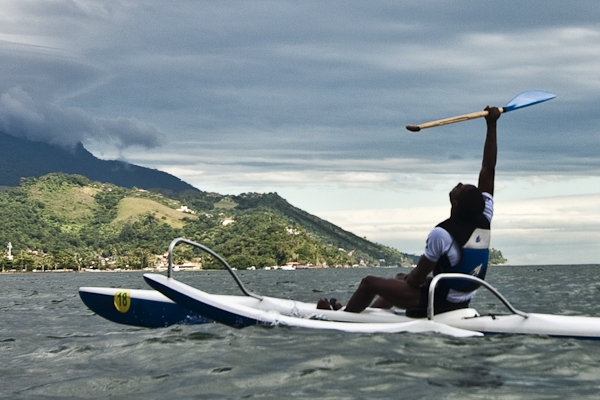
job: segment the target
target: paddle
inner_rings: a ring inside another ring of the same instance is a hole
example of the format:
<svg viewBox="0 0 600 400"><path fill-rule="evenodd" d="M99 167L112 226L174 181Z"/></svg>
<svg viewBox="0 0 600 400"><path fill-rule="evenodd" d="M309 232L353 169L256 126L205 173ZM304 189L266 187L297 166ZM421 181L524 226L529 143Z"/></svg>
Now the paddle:
<svg viewBox="0 0 600 400"><path fill-rule="evenodd" d="M514 98L504 107L499 107L500 112L503 113L515 110L550 100L556 97L556 95L552 93L540 91L529 91L519 94ZM414 132L418 132L422 129L449 124L477 118L484 117L488 114L488 111L481 111L472 113L453 117L429 122L418 125L407 125L406 129Z"/></svg>

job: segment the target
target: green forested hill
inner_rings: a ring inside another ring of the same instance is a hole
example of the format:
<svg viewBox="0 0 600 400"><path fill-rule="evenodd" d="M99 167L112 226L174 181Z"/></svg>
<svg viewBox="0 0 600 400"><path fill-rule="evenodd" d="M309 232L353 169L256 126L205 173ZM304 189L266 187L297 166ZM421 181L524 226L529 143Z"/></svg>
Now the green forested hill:
<svg viewBox="0 0 600 400"><path fill-rule="evenodd" d="M128 189L107 183L94 182L82 176L54 173L42 177L25 179L18 187L0 192L0 242L4 248L9 241L13 247L14 263L31 269L42 265L77 268L98 265L101 257L111 259L116 267L142 268L153 262L155 255L164 253L173 238L184 237L207 245L227 259L233 267L244 268L252 265L259 267L284 264L290 261L296 261L304 264L351 265L363 262L370 265L411 264L415 262L415 256L403 254L392 248L370 242L292 206L275 193L265 194L248 193L237 196L228 196L192 190L175 193L169 198L159 193L136 188ZM183 247L177 251L178 261L195 259L198 255L191 248ZM177 211L186 205L194 214ZM212 265L210 259L202 259L205 267Z"/></svg>

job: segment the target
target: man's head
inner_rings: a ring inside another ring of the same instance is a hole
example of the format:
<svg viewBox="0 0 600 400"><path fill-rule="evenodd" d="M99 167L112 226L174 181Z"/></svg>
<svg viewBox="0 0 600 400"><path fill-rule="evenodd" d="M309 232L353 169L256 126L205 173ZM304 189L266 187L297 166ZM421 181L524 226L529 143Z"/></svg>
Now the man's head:
<svg viewBox="0 0 600 400"><path fill-rule="evenodd" d="M484 200L481 191L476 187L472 185L464 185L460 182L450 193L450 199L452 206L452 215L467 221L474 221L477 217L483 213L485 206Z"/></svg>

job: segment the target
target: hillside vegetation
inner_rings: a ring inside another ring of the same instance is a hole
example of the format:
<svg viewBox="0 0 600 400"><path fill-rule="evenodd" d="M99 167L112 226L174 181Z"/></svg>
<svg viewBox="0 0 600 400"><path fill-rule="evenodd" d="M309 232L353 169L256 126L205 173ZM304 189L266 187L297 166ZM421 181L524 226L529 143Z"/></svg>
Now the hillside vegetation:
<svg viewBox="0 0 600 400"><path fill-rule="evenodd" d="M79 268L88 266L143 268L153 263L157 256L165 252L171 240L177 237L184 237L208 246L225 258L233 266L239 268L281 265L293 261L305 264L336 266L360 264L367 265L411 265L417 257L401 253L395 249L368 241L292 206L275 193L263 194L249 193L238 196L228 196L192 190L175 193L168 197L160 193L136 188L128 189L111 184L92 181L83 176L54 173L37 178L23 179L18 187L0 192L0 244L12 243L13 264L24 268L55 267ZM187 246L176 249L176 261L196 260L202 255ZM207 257L201 260L205 268L217 265Z"/></svg>
<svg viewBox="0 0 600 400"><path fill-rule="evenodd" d="M193 220L198 218L194 215L190 215L173 209L152 199L135 197L125 197L119 201L117 208L117 217L110 223L117 224L128 222L132 223L140 219L145 215L151 215L173 228L183 228L187 220Z"/></svg>
<svg viewBox="0 0 600 400"><path fill-rule="evenodd" d="M44 265L49 266L82 267L109 258L111 267L126 266L137 268L152 263L156 255L165 251L171 239L181 236L201 242L219 252L239 267L250 265L261 266L296 261L302 263L336 265L363 264L374 265L415 264L418 257L399 252L395 249L370 242L291 205L275 193L248 193L237 196L225 196L215 193L203 192L167 173L115 160L111 161L97 159L80 144L70 149L14 137L0 131L0 247L12 242L16 263L25 268ZM490 263L505 263L500 252L492 249ZM179 261L193 258L198 255L184 251L179 254ZM193 213L177 211L182 206L188 206ZM0 249L0 263L7 264ZM202 260L205 266L210 266L210 260Z"/></svg>

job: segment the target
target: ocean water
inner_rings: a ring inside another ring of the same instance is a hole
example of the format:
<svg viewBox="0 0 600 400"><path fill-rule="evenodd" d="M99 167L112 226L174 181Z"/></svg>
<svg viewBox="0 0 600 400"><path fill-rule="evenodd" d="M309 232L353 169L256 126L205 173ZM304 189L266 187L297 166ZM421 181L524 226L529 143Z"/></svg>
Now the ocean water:
<svg viewBox="0 0 600 400"><path fill-rule="evenodd" d="M600 399L600 341L517 335L491 335L480 338L459 339L435 334L357 334L279 327L252 327L239 330L216 324L147 329L114 324L90 312L77 296L79 286L99 286L147 288L140 273L48 273L44 274L0 274L0 399L99 399L112 398L135 399L277 399L282 398L313 399ZM503 293L516 308L530 312L600 316L600 266L555 266L495 267L488 272L488 281ZM248 289L260 294L314 301L321 297L336 297L345 303L364 274L392 276L402 269L361 269L355 270L239 271L240 277ZM175 278L211 292L239 294L232 280L223 270L189 273L175 273ZM481 290L472 304L482 313L503 311L503 306Z"/></svg>

